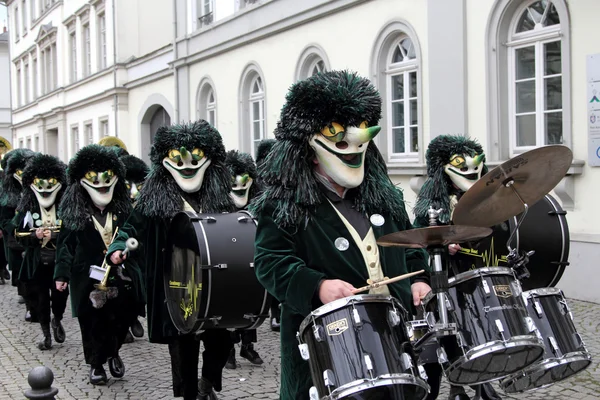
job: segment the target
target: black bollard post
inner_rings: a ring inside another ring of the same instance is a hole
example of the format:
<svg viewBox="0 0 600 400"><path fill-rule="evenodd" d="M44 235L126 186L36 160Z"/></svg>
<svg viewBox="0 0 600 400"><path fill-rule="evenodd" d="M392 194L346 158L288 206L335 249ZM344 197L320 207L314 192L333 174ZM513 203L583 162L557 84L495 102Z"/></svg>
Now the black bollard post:
<svg viewBox="0 0 600 400"><path fill-rule="evenodd" d="M52 385L54 378L53 372L48 367L42 366L38 366L31 370L28 375L28 382L31 388L25 391L24 394L27 399L48 400L55 400L55 395L60 391L56 388L52 387Z"/></svg>

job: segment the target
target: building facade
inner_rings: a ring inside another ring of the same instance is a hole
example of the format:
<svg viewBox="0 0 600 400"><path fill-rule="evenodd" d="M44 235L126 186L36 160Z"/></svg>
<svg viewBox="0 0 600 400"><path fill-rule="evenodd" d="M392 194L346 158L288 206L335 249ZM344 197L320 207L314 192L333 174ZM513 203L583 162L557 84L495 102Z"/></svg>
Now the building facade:
<svg viewBox="0 0 600 400"><path fill-rule="evenodd" d="M10 82L10 67L9 44L9 34L4 27L4 32L0 33L0 136L10 141L11 139L11 131L10 127L11 123L11 105Z"/></svg>
<svg viewBox="0 0 600 400"><path fill-rule="evenodd" d="M386 160L391 178L403 189L410 210L426 176L425 153L430 139L441 134L462 134L477 139L484 147L490 168L518 154L548 144L564 144L573 150L574 160L568 173L552 193L567 211L571 242L570 264L559 285L573 298L600 301L593 279L580 278L597 276L594 260L600 252L600 216L593 206L600 191L596 151L589 136L588 60L600 52L600 43L594 39L596 17L600 14L600 4L595 0L200 0L144 1L120 2L116 9L111 1L73 1L66 4L44 0L54 5L38 19L26 41L23 35L12 53L13 73L22 80L27 74L25 65L36 60L40 77L57 76L56 84L37 83L37 101L21 105L25 91L33 95L34 84L13 89L13 135L18 141L39 135L45 151L55 150L65 158L78 147L68 139L76 136L81 144L98 138L101 121L108 119L109 134L121 137L132 151L146 157L155 127L167 122L207 119L222 133L226 147L253 153L259 140L272 136L290 84L324 70L350 69L370 78L381 93L383 105L382 131L375 140ZM102 6L107 16L114 11L113 19L107 18L107 67L103 70L94 32L89 53L78 38L72 65L61 65L57 71L43 69L55 37L60 60L69 60L70 31L85 38L85 26L97 33ZM22 8L28 0L9 1L10 16L18 15L16 5ZM70 70L76 70L78 81L69 84ZM91 120L93 139L86 134L86 122ZM48 132L58 132L57 146L48 136ZM23 22L10 31L24 33ZM118 9L126 4L136 4L138 9Z"/></svg>

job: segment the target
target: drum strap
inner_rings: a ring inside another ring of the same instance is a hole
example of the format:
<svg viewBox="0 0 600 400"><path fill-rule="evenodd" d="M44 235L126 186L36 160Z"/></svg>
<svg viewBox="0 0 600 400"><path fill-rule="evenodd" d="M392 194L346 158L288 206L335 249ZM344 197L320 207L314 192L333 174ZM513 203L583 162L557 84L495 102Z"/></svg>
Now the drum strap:
<svg viewBox="0 0 600 400"><path fill-rule="evenodd" d="M332 207L336 212L348 230L357 246L362 254L369 277L372 282L382 281L385 278L381 267L379 256L379 251L374 234L373 230L371 227L363 240L357 231L336 207L328 200ZM378 294L389 295L390 293L388 287L385 285L370 290L369 294Z"/></svg>

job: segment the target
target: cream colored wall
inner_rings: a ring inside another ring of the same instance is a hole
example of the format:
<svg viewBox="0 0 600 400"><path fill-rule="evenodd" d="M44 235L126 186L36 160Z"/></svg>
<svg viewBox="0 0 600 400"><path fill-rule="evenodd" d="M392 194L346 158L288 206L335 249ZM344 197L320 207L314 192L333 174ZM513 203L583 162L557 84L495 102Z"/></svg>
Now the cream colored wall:
<svg viewBox="0 0 600 400"><path fill-rule="evenodd" d="M141 133L140 120L142 115L147 111L147 107L152 105L147 101L155 94L159 94L166 98L173 109L175 107L174 78L170 75L169 77L137 87L130 89L129 93L128 102L129 117L125 129L120 137L125 143L130 153L135 155L141 158ZM172 114L170 118L175 118Z"/></svg>
<svg viewBox="0 0 600 400"><path fill-rule="evenodd" d="M190 115L196 117L196 110L198 85L203 78L208 76L213 80L217 96L217 128L223 136L227 148L239 148L239 125L238 120L240 81L242 72L249 62L255 62L262 70L266 89L267 135L271 138L289 87L294 81L294 74L301 52L308 44L317 43L323 48L329 59L332 69L351 69L365 76L369 76L370 56L378 31L393 19L402 19L409 22L413 27L423 48L427 44L426 2L386 0L367 3L307 24L300 27L236 49L232 51L192 65L190 69ZM423 78L423 97L426 105L427 99L427 77ZM426 52L422 63L426 69ZM429 118L425 111L425 119Z"/></svg>

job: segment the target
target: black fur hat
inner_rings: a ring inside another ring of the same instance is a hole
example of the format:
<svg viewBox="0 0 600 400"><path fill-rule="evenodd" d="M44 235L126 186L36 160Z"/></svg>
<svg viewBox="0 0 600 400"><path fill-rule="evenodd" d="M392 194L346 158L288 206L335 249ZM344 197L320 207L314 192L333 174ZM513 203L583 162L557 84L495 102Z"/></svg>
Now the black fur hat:
<svg viewBox="0 0 600 400"><path fill-rule="evenodd" d="M288 92L275 133L277 140L266 159L264 166L259 169L260 177L266 188L251 207L251 212L258 216L267 204L272 204L275 208L274 215L275 222L282 227L300 226L309 218L311 213L324 199L313 172L315 152L309 144L311 138L332 122L336 122L344 126L351 125L358 126L365 120L369 126L376 126L381 116L381 97L370 81L348 71L331 71L318 74L293 85ZM364 169L364 179L361 185L353 191L352 199L357 210L362 213L387 213L397 220L407 220L402 192L389 179L385 162L375 144L370 142L365 154Z"/></svg>
<svg viewBox="0 0 600 400"><path fill-rule="evenodd" d="M226 164L232 177L246 173L253 179L253 183L248 194L248 200L249 202L255 197L258 192L257 173L256 166L250 154L238 152L237 150L232 150L226 153Z"/></svg>
<svg viewBox="0 0 600 400"><path fill-rule="evenodd" d="M26 148L19 148L8 153L2 161L6 160L5 166L3 167L5 174L3 181L3 190L0 199L0 205L4 207L9 207L16 208L19 202L21 192L23 188L14 177L14 173L18 170L24 170L27 163L36 153Z"/></svg>
<svg viewBox="0 0 600 400"><path fill-rule="evenodd" d="M142 182L146 179L146 177L149 172L149 168L145 162L142 159L130 154L119 157L124 164L126 169L126 178L128 181L137 183Z"/></svg>
<svg viewBox="0 0 600 400"><path fill-rule="evenodd" d="M89 207L92 203L89 195L80 182L87 172L92 171L100 172L112 170L118 179L114 189L112 200L107 207L108 211L115 213L126 214L130 212L131 206L125 182L125 167L115 151L102 145L91 144L78 151L69 163L67 171L68 186L64 194L59 207L59 215L65 228L72 230L83 230L90 215Z"/></svg>
<svg viewBox="0 0 600 400"><path fill-rule="evenodd" d="M263 165L273 146L276 142L276 139L265 139L260 141L257 149L256 160L256 165L258 170Z"/></svg>
<svg viewBox="0 0 600 400"><path fill-rule="evenodd" d="M450 158L456 154L465 154L471 156L483 154L483 148L478 142L467 137L458 135L441 135L436 137L430 142L426 153L427 171L428 177L420 191L417 200L414 210L415 216L422 224L428 220L427 212L430 207L443 210L439 217L439 223L449 223L451 214L450 205L450 196L456 191L453 187L452 181L444 170L444 166L450 162ZM482 176L487 173L487 167L483 163Z"/></svg>
<svg viewBox="0 0 600 400"><path fill-rule="evenodd" d="M148 175L137 202L136 209L146 216L153 218L170 218L183 209L183 203L182 192L170 173L163 165L163 159L168 156L170 150L184 147L190 150L200 148L211 162L205 172L201 189L197 193L187 195L195 198L203 213L235 211L235 206L229 195L231 188L231 176L225 164L226 153L220 133L205 120L190 123L160 127L155 136L150 155L152 164Z"/></svg>
<svg viewBox="0 0 600 400"><path fill-rule="evenodd" d="M56 157L50 155L38 154L30 159L23 172L22 178L23 184L22 196L16 211L25 211L37 209L39 205L37 198L30 186L33 182L35 178L41 178L46 179L55 177L62 186L56 197L55 204L58 205L67 185L66 180L66 165Z"/></svg>

